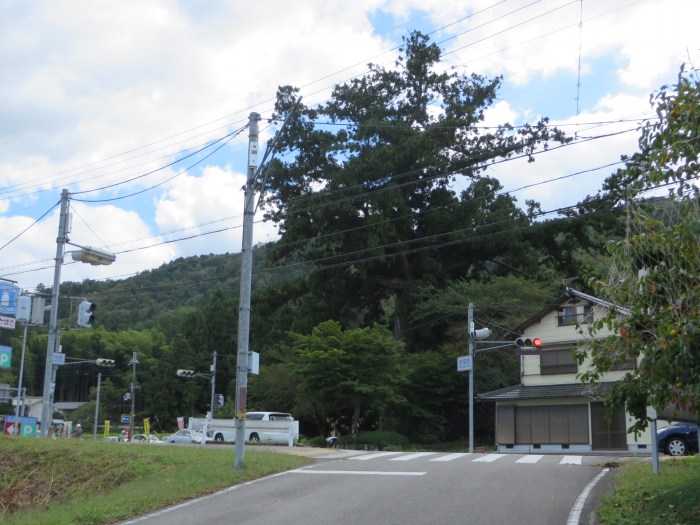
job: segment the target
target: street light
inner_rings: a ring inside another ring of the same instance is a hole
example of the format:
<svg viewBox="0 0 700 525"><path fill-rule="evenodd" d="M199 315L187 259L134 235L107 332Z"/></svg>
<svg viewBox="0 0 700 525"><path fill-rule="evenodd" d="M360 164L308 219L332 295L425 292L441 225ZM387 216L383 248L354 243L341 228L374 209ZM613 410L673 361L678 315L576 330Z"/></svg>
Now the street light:
<svg viewBox="0 0 700 525"><path fill-rule="evenodd" d="M91 264L109 265L116 260L115 256L104 251L89 247L85 247L70 243L68 237L70 232L69 209L70 194L67 189L63 189L61 195L61 203L58 232L56 243L56 252L48 337L42 404L42 413L40 437L47 437L52 418L52 408L55 383L56 367L54 363L54 354L60 351L60 330L57 325L61 269L65 253L65 245L70 244L80 249L72 252L74 260Z"/></svg>

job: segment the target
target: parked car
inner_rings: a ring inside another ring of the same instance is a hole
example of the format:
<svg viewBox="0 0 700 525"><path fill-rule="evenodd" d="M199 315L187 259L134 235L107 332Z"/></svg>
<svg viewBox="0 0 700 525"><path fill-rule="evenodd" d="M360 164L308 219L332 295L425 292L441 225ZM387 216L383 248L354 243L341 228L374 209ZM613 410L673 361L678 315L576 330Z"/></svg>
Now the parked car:
<svg viewBox="0 0 700 525"><path fill-rule="evenodd" d="M658 450L672 456L680 456L698 453L698 428L696 424L678 422L657 430L657 442Z"/></svg>
<svg viewBox="0 0 700 525"><path fill-rule="evenodd" d="M164 442L156 436L151 434L147 436L144 434L136 434L132 437L131 442L136 443L149 443L153 444L162 443Z"/></svg>
<svg viewBox="0 0 700 525"><path fill-rule="evenodd" d="M202 439L202 434L198 432L188 429L182 429L166 438L166 443L201 443Z"/></svg>

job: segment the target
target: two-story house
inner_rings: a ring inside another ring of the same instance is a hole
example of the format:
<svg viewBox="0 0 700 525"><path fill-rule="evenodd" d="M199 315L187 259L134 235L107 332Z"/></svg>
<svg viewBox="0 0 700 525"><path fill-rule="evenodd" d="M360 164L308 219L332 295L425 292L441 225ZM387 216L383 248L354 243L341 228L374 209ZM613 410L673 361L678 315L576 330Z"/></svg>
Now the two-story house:
<svg viewBox="0 0 700 525"><path fill-rule="evenodd" d="M567 293L515 329L517 336L542 339L542 349L520 356L521 384L481 394L478 400L496 402L496 445L500 452L583 452L601 450L651 451L651 437L648 431L637 437L626 430L634 421L629 414L617 412L609 422L605 416L606 409L603 397L636 363L631 361L605 373L597 384L582 384L576 375L589 365L585 361L580 368L572 357L572 352L583 338L577 326L583 326L606 314L610 304L594 297L569 289ZM610 333L600 332L596 337L605 337ZM624 308L617 310L624 314Z"/></svg>

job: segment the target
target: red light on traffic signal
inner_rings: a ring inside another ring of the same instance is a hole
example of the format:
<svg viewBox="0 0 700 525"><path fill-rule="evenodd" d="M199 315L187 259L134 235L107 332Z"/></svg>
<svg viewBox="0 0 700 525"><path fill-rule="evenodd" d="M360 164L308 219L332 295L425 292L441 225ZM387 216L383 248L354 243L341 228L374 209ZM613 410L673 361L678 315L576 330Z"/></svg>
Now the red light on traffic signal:
<svg viewBox="0 0 700 525"><path fill-rule="evenodd" d="M532 342L533 346L537 348L541 348L542 344L542 340L541 339L536 337L537 338L533 338Z"/></svg>

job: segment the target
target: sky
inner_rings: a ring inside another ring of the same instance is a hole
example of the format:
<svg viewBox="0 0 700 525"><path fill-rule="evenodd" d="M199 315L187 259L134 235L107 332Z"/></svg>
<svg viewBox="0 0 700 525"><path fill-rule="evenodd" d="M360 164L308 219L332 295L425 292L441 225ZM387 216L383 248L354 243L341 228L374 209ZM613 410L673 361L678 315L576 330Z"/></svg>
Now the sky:
<svg viewBox="0 0 700 525"><path fill-rule="evenodd" d="M674 85L682 63L700 64L700 2L693 0L313 0L244 2L237 0L8 0L0 1L0 276L31 292L39 284L53 284L61 191L70 191L71 243L112 251L117 260L108 267L74 263L68 254L61 268L61 281L126 278L182 257L240 252L249 113L261 114L260 149L278 128L268 122L279 85L298 86L307 106L324 102L333 86L365 73L369 62L391 68L403 37L418 29L440 45L446 70L503 78L498 98L485 114L487 125L533 123L544 116L578 139L576 145L538 155L536 162L514 161L501 164L488 171L522 204L534 198L544 211L569 206L597 192L622 155L635 152L641 120L653 116L648 96L663 85ZM256 215L254 243L276 240L276 229ZM201 147L228 136L215 153Z"/></svg>

